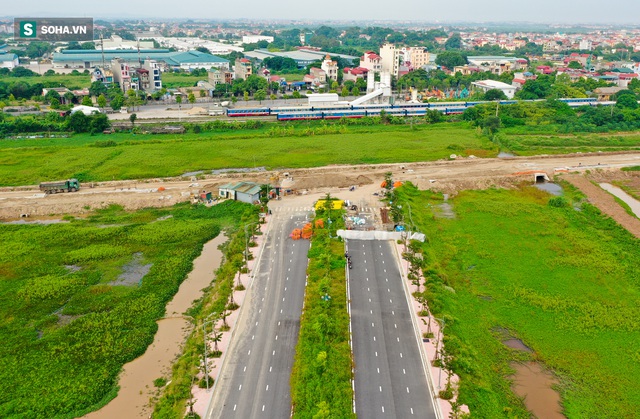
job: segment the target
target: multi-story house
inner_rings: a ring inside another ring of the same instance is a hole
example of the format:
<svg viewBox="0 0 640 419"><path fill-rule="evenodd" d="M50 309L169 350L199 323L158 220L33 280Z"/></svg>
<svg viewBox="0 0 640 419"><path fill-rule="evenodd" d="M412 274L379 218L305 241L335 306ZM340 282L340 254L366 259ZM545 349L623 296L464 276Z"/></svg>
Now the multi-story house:
<svg viewBox="0 0 640 419"><path fill-rule="evenodd" d="M380 50L381 64L381 71L390 73L397 78L399 74L399 67L400 51L396 49L395 45L387 43L382 46Z"/></svg>
<svg viewBox="0 0 640 419"><path fill-rule="evenodd" d="M338 66L336 61L333 61L329 55L326 55L325 59L322 63L321 68L325 73L327 79L337 81L338 77Z"/></svg>
<svg viewBox="0 0 640 419"><path fill-rule="evenodd" d="M236 79L241 79L246 80L252 73L252 68L251 61L245 58L236 59L234 69Z"/></svg>

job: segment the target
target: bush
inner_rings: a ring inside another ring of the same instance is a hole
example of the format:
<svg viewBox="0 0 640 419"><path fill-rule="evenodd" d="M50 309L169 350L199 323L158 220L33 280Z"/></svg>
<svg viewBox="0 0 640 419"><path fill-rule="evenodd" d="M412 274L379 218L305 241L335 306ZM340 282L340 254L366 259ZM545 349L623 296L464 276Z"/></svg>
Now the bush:
<svg viewBox="0 0 640 419"><path fill-rule="evenodd" d="M165 378L161 377L162 378L158 378L153 381L154 386L160 388L166 386L167 382L167 381Z"/></svg>
<svg viewBox="0 0 640 419"><path fill-rule="evenodd" d="M549 198L548 204L549 206L559 208L567 207L570 205L564 197L558 196L559 197L554 197L550 199Z"/></svg>

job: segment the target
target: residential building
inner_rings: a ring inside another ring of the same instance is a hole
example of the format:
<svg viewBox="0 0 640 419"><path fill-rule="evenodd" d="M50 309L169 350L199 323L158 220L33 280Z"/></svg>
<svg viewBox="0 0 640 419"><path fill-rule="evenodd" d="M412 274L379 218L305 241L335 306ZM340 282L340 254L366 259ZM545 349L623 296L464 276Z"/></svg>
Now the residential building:
<svg viewBox="0 0 640 419"><path fill-rule="evenodd" d="M118 83L121 90L125 92L132 88L131 81L130 67L127 63L119 59L114 59L111 63L111 70L113 74L113 79L114 83Z"/></svg>
<svg viewBox="0 0 640 419"><path fill-rule="evenodd" d="M359 68L363 68L378 74L382 70L381 63L381 56L371 51L366 51L360 60Z"/></svg>
<svg viewBox="0 0 640 419"><path fill-rule="evenodd" d="M581 50L585 50L590 51L593 49L592 41L587 39L580 40L578 48Z"/></svg>
<svg viewBox="0 0 640 419"><path fill-rule="evenodd" d="M338 66L337 62L332 60L329 54L327 54L320 68L326 73L326 79L337 81L338 77Z"/></svg>
<svg viewBox="0 0 640 419"><path fill-rule="evenodd" d="M149 89L142 89L148 91L154 91L161 90L163 86L162 84L160 66L157 61L151 60L145 60L142 65L142 68L148 71L149 75Z"/></svg>
<svg viewBox="0 0 640 419"><path fill-rule="evenodd" d="M315 79L317 79L319 83L326 83L327 79L327 74L323 69L315 67L311 67L310 70L310 76L311 76Z"/></svg>
<svg viewBox="0 0 640 419"><path fill-rule="evenodd" d="M392 44L387 43L382 46L380 50L381 64L381 71L388 72L397 78L399 73L399 67L400 51Z"/></svg>
<svg viewBox="0 0 640 419"><path fill-rule="evenodd" d="M252 73L252 68L251 61L245 58L238 58L235 62L234 70L236 79L241 79L246 80Z"/></svg>
<svg viewBox="0 0 640 419"><path fill-rule="evenodd" d="M400 50L400 54L402 55L405 65L414 69L420 68L430 63L430 56L429 52L425 49L421 47L404 47Z"/></svg>
<svg viewBox="0 0 640 419"><path fill-rule="evenodd" d="M610 101L612 96L619 92L620 91L626 89L623 87L600 87L594 90L594 93L598 94L597 95L597 100L600 101Z"/></svg>
<svg viewBox="0 0 640 419"><path fill-rule="evenodd" d="M516 87L508 84L493 80L480 80L482 81L473 82L472 84L473 88L481 91L485 93L490 90L496 89L502 91L508 99L513 99L516 91Z"/></svg>
<svg viewBox="0 0 640 419"><path fill-rule="evenodd" d="M225 83L225 72L219 69L212 69L208 71L208 80L211 85L216 86L216 85Z"/></svg>
<svg viewBox="0 0 640 419"><path fill-rule="evenodd" d="M257 49L253 51L244 52L245 57L249 58L258 65L266 58L275 57L291 58L296 62L299 68L303 68L320 60L323 60L328 53L320 50L315 50L308 47L301 47L294 51L274 52L263 49ZM358 57L342 54L331 53L330 56L342 58L349 61L359 58Z"/></svg>
<svg viewBox="0 0 640 419"><path fill-rule="evenodd" d="M114 83L113 77L113 73L109 68L95 67L91 74L91 82L95 82L98 81L104 84L108 88Z"/></svg>
<svg viewBox="0 0 640 419"><path fill-rule="evenodd" d="M453 69L452 73L455 74L459 72L464 76L467 76L472 74L481 72L483 71L480 67L474 66L470 66L467 64L463 65L465 66L455 66Z"/></svg>

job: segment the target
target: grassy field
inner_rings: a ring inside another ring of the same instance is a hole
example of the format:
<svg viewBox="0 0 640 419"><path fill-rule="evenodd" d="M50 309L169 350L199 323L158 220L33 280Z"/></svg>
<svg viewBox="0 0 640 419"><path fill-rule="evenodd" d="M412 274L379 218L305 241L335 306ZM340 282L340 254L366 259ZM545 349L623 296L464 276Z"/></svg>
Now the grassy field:
<svg viewBox="0 0 640 419"><path fill-rule="evenodd" d="M548 204L549 196L533 187L512 191L502 190L464 191L450 201L456 214L456 219L437 218L435 206L443 202L439 196L407 186L401 189L398 203L411 203L413 222L428 236L428 243L424 245L426 265L426 294L432 312L447 321L445 347L451 358L450 364L461 377L460 400L469 405L474 418L530 418L521 401L510 390L508 376L512 373L509 362L531 359L542 363L558 376L564 412L568 418L636 418L640 397L640 243L625 230L603 216L574 191L565 189L566 207L553 207ZM511 350L501 343L498 330L505 329L534 350L533 354Z"/></svg>
<svg viewBox="0 0 640 419"><path fill-rule="evenodd" d="M207 76L194 76L190 74L186 73L170 73L166 72L162 74L162 79L163 87L168 88L191 87L195 86L198 81L203 80L207 80Z"/></svg>
<svg viewBox="0 0 640 419"><path fill-rule="evenodd" d="M293 418L356 418L352 411L353 390L351 384L353 363L349 341L349 315L347 310L346 291L344 245L340 240L329 238L329 230L325 228L315 228L309 255L308 284L306 289L304 309L301 320L300 332L291 379L291 387L293 410ZM341 218L331 226L335 235L335 229L344 228ZM326 223L326 213L322 211L316 219L322 219ZM331 300L325 301L319 297L329 295Z"/></svg>
<svg viewBox="0 0 640 419"><path fill-rule="evenodd" d="M545 135L539 134L523 135L510 133L510 129L506 129L503 133L498 134L497 139L504 150L511 151L519 155L556 154L579 152L595 152L599 151L640 150L640 133L636 132L629 132L600 134L590 133Z"/></svg>
<svg viewBox="0 0 640 419"><path fill-rule="evenodd" d="M190 171L226 168L265 166L269 168L292 168L321 166L331 164L364 164L434 160L448 157L451 153L462 154L466 151L477 156L495 156L498 148L464 125L410 126L345 126L343 133L310 135L308 125L281 126L275 132L272 128L226 132L159 136L149 135L114 134L109 136L76 135L67 139L46 139L0 140L0 186L32 184L42 181L76 177L83 181L92 181L177 176ZM113 147L92 147L99 140L111 140L117 144Z"/></svg>
<svg viewBox="0 0 640 419"><path fill-rule="evenodd" d="M87 87L88 88L91 84L91 76L82 74L80 75L57 74L50 76L17 77L0 76L0 82L13 83L22 81L32 85L38 83L42 83L51 87L58 87L61 85L70 89L79 89Z"/></svg>
<svg viewBox="0 0 640 419"><path fill-rule="evenodd" d="M128 214L117 207L102 210L83 220L74 220L67 224L41 225L0 225L0 240L3 244L3 251L0 255L0 335L2 342L0 353L0 416L4 418L65 418L76 417L102 406L115 396L117 377L122 365L142 354L152 341L157 328L155 321L163 316L165 306L192 267L192 261L200 252L204 243L217 235L223 227L236 225L249 206L233 202L207 208L182 204L166 209L150 209ZM153 264L142 281L124 285L116 281L135 253L141 254L142 264ZM170 216L169 220L157 221L160 217Z"/></svg>

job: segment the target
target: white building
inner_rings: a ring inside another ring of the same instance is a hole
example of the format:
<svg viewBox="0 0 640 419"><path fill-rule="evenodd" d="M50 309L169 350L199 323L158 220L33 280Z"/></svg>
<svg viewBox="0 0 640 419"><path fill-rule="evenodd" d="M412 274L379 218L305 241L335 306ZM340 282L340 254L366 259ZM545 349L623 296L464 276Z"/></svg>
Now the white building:
<svg viewBox="0 0 640 419"><path fill-rule="evenodd" d="M375 73L379 73L381 70L381 56L371 51L367 51L360 59L360 63L359 67L363 68Z"/></svg>
<svg viewBox="0 0 640 419"><path fill-rule="evenodd" d="M336 61L333 61L329 55L326 55L325 59L322 64L321 68L325 73L327 79L337 81L338 77L338 66Z"/></svg>
<svg viewBox="0 0 640 419"><path fill-rule="evenodd" d="M400 50L396 49L395 45L386 43L382 46L380 50L381 64L381 71L388 72L397 78L399 74L399 66Z"/></svg>
<svg viewBox="0 0 640 419"><path fill-rule="evenodd" d="M496 89L502 91L508 99L513 99L516 91L516 87L505 83L493 80L480 80L482 81L473 82L472 85L475 88L485 93L490 90Z"/></svg>
<svg viewBox="0 0 640 419"><path fill-rule="evenodd" d="M274 37L270 36L254 35L246 35L242 37L242 43L245 44L253 44L262 41L266 41L270 43L274 42Z"/></svg>
<svg viewBox="0 0 640 419"><path fill-rule="evenodd" d="M12 53L1 50L0 51L0 68L7 68L12 69L18 66L19 64L19 60L17 55Z"/></svg>
<svg viewBox="0 0 640 419"><path fill-rule="evenodd" d="M123 40L123 38L117 35L113 35L109 38L96 43L96 49L100 49L100 42L101 42L105 50L128 49L153 49L154 45L153 41L141 41Z"/></svg>
<svg viewBox="0 0 640 419"><path fill-rule="evenodd" d="M579 48L580 50L584 50L591 51L593 48L592 42L589 40L584 39L579 42Z"/></svg>

